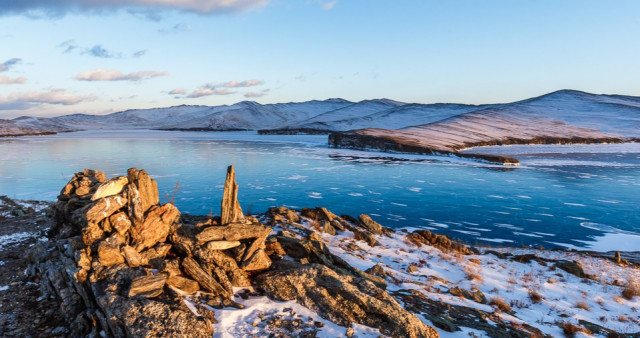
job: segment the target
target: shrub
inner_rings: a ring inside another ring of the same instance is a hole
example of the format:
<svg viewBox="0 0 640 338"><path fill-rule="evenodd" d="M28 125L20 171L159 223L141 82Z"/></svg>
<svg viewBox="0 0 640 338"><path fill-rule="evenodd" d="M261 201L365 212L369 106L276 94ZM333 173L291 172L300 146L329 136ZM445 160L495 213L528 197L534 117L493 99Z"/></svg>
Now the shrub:
<svg viewBox="0 0 640 338"><path fill-rule="evenodd" d="M562 329L566 337L574 337L576 333L580 332L584 332L585 333L590 334L591 332L585 328L577 325L575 325L569 322L562 322L560 326Z"/></svg>
<svg viewBox="0 0 640 338"><path fill-rule="evenodd" d="M503 312L511 312L511 306L505 302L502 298L498 297L494 297L490 299L489 304L490 305L495 306L500 310Z"/></svg>
<svg viewBox="0 0 640 338"><path fill-rule="evenodd" d="M576 308L582 309L588 311L590 310L590 308L587 303L583 301L580 301L576 303Z"/></svg>
<svg viewBox="0 0 640 338"><path fill-rule="evenodd" d="M622 291L622 296L628 300L632 300L635 296L640 296L640 285L636 282L634 280L630 279L628 284L626 288Z"/></svg>
<svg viewBox="0 0 640 338"><path fill-rule="evenodd" d="M539 303L544 299L543 296L534 290L530 290L528 294L530 299L533 303Z"/></svg>

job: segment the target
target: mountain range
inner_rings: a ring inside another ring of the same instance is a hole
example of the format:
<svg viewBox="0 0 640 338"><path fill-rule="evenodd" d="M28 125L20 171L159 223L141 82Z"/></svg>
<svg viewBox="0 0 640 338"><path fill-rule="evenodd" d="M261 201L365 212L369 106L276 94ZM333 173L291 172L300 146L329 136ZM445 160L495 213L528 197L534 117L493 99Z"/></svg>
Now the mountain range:
<svg viewBox="0 0 640 338"><path fill-rule="evenodd" d="M99 129L158 129L181 130L264 130L282 133L294 133L301 130L323 132L348 132L341 135L366 135L435 151L450 152L477 145L519 143L538 140L564 141L622 141L640 139L640 97L617 95L601 95L572 90L561 90L544 95L511 103L476 105L444 103L429 104L407 103L386 99L376 99L353 102L339 98L301 102L267 104L245 101L231 105L213 106L184 105L164 108L136 109L104 115L75 114L49 118L24 116L11 120L0 120L0 135L4 136ZM368 147L364 145L333 142L334 146L357 147Z"/></svg>

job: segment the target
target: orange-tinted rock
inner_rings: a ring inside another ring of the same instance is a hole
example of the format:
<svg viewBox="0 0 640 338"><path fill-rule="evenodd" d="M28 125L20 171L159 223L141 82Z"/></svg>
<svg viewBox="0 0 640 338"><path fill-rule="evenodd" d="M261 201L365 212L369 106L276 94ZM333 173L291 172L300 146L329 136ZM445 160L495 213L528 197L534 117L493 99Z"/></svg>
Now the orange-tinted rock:
<svg viewBox="0 0 640 338"><path fill-rule="evenodd" d="M223 196L221 206L221 224L226 225L232 223L243 223L246 221L240 205L237 199L238 190L238 186L235 179L235 172L233 166L229 166L227 170L227 174L223 192Z"/></svg>
<svg viewBox="0 0 640 338"><path fill-rule="evenodd" d="M119 194L123 191L123 188L127 185L128 181L127 177L120 176L106 181L98 186L97 189L91 198L91 200L97 200L102 198Z"/></svg>
<svg viewBox="0 0 640 338"><path fill-rule="evenodd" d="M103 241L99 244L98 249L98 257L99 261L102 266L109 266L124 263L124 258L120 251L120 247L116 233Z"/></svg>
<svg viewBox="0 0 640 338"><path fill-rule="evenodd" d="M144 221L140 226L134 224L133 231L134 246L138 252L153 246L159 242L164 242L168 236L170 228L180 217L180 213L174 205L170 204L166 204L159 207L152 207L145 217L146 217Z"/></svg>
<svg viewBox="0 0 640 338"><path fill-rule="evenodd" d="M129 182L135 186L138 191L140 199L142 211L143 213L150 209L153 206L159 204L159 195L157 186L157 182L148 175L144 169L138 170L135 168L130 168L127 172Z"/></svg>
<svg viewBox="0 0 640 338"><path fill-rule="evenodd" d="M170 275L165 282L169 285L179 289L184 292L189 293L187 294L192 294L199 290L199 284L195 281L187 278L174 275Z"/></svg>

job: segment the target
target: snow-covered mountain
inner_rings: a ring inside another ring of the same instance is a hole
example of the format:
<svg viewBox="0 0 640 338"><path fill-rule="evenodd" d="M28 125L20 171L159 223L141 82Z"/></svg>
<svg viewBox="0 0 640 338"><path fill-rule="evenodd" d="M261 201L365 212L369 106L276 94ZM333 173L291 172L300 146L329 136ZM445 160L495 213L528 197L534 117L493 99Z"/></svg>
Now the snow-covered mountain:
<svg viewBox="0 0 640 338"><path fill-rule="evenodd" d="M458 128L458 133L473 139L481 135L491 136L489 129L504 128L504 133L509 134L509 125L524 125L535 123L540 127L548 123L559 123L574 127L590 129L623 137L640 137L640 98L616 95L598 95L569 90L563 90L537 97L512 103L487 105L471 105L442 103L434 104L404 103L386 99L381 99L352 102L341 99L334 99L262 105L251 101L244 101L232 105L212 106L198 106L186 105L163 108L129 110L106 115L93 115L79 114L48 118L21 117L13 120L0 121L0 126L16 128L30 128L40 131L59 131L93 129L166 129L203 130L307 129L341 131L375 128L400 129L418 126L432 128Z"/></svg>
<svg viewBox="0 0 640 338"><path fill-rule="evenodd" d="M331 135L330 144L339 147L362 148L375 148L395 151L456 153L465 148L485 145L504 144L559 143L617 142L640 139L640 98L615 95L598 95L568 90L562 90L534 98L513 103L478 107L474 110L457 114L428 123L399 128L394 128L391 123L382 128L374 125L373 118L369 127ZM390 114L396 119L401 120L400 114ZM463 111L465 107L457 107Z"/></svg>

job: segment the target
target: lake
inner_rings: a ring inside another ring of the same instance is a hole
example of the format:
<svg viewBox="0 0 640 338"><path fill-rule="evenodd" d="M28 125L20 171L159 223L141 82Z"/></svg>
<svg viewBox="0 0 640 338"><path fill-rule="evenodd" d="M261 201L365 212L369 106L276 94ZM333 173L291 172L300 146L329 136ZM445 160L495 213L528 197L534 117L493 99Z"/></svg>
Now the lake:
<svg viewBox="0 0 640 338"><path fill-rule="evenodd" d="M0 195L22 199L55 200L60 190L75 172L88 168L102 170L110 176L125 174L129 167L145 168L158 182L162 202L170 200L176 189L175 202L182 212L200 214L219 213L226 166L234 164L240 189L239 198L245 212L261 213L271 206L283 205L294 208L324 206L338 214L358 215L365 212L385 226L393 228L407 227L427 229L462 239L472 244L559 247L599 250L640 251L640 144L565 146L526 146L488 147L472 151L515 156L521 160L521 167L507 167L468 161L452 157L389 154L327 148L326 136L308 135L258 135L254 132L187 132L137 130L133 131L88 131L47 136L0 139Z"/></svg>

